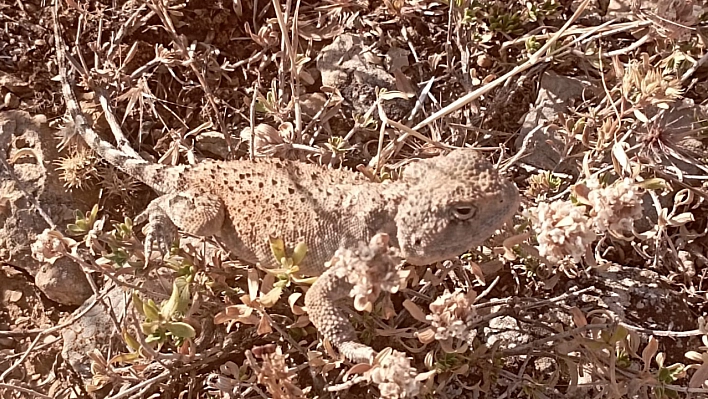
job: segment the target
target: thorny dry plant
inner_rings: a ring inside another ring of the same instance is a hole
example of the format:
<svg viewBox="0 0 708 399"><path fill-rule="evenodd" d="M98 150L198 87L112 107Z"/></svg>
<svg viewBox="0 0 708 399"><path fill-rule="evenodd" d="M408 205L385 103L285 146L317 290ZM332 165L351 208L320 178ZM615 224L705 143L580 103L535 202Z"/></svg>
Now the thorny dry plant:
<svg viewBox="0 0 708 399"><path fill-rule="evenodd" d="M378 287L365 287L352 305L352 318L362 341L381 351L373 365L349 365L325 342L320 344L301 304L306 283L287 274L262 274L193 245L173 253L161 278L172 288L160 294L138 282L155 270L141 270L145 260L130 219L107 226L107 216L96 207L62 232L47 230L32 247L35 257L49 263L67 256L95 275L133 291L135 323L125 321L121 354L94 353L94 387L109 389L108 398L125 397L120 390L147 397L169 385L174 397L204 386L212 397L316 397L326 389L344 398L347 389L388 398L453 396L460 392L485 397L673 397L708 394L708 333L701 319L672 320L672 304L623 301L627 314L597 299L609 288L591 279L610 269L652 271L657 281L688 302L694 315L705 313L706 222L705 81L705 5L697 1L633 2L602 24L596 22L605 12L586 1L458 2L396 1L265 2L193 2L152 0L112 6L66 2L59 18L73 47L70 60L82 78L77 82L97 95L85 96L97 126L106 130L113 113L128 136L115 138L147 156L167 164L194 163L208 157L276 156L333 165L358 166L375 179L396 178L399 165L414 154L439 153L438 144L496 149L493 155L526 193L526 200L513 225L478 250L428 270L405 266L400 272L407 280L395 293L379 295ZM323 47L345 32L357 32L366 40L368 60L385 68L393 63L395 51L404 50L411 65L391 72L401 93L413 89L418 102L404 120L388 120L380 103L363 115L352 112L349 88L319 86L316 60ZM589 82L590 88L570 107L538 122L542 143L559 161L553 170L533 165L532 134L518 138L519 120L536 100L532 89L545 68ZM95 160L73 137L63 136L59 144L66 150L57 167L68 189L104 188L107 199L131 207L142 188ZM18 396L20 385L4 384L0 375L0 393ZM651 322L626 316L649 306Z"/></svg>

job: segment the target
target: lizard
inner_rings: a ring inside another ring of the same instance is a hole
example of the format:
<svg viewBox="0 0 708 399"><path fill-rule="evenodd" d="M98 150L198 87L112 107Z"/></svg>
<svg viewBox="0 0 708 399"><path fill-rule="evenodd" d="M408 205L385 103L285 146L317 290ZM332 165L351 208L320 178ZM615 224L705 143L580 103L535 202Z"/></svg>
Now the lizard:
<svg viewBox="0 0 708 399"><path fill-rule="evenodd" d="M503 178L480 152L468 148L454 149L446 155L414 161L405 167L401 179L384 184L373 181L354 171L329 168L303 162L270 158L250 160L206 160L193 165L167 165L150 162L133 154L128 154L100 137L83 114L73 91L65 58L65 50L55 10L54 27L57 65L65 106L78 134L103 159L125 173L151 187L158 195L136 219L136 223L146 222L144 247L146 259L155 245L164 254L176 239L178 231L197 236L218 238L233 256L245 262L268 268L279 268L270 248L270 238L277 237L288 243L305 242L308 252L299 265L299 274L307 276L320 276L326 271L326 264L339 248L357 248L360 242L368 243L378 233L385 234L390 245L399 251L403 259L413 265L427 265L459 255L484 241L513 216L519 205L519 191L513 183ZM309 313L315 326L342 322L331 318L331 307L311 306L318 314ZM352 354L349 358L370 358L371 352L362 355ZM312 305L319 300L311 294L306 301ZM325 334L326 339L338 334L336 328ZM336 342L349 342L353 339L350 335Z"/></svg>

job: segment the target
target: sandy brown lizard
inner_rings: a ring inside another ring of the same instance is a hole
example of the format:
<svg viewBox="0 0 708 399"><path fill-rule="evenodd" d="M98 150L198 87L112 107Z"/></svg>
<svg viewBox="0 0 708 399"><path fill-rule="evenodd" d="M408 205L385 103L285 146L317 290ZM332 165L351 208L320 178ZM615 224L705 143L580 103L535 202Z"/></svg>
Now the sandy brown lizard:
<svg viewBox="0 0 708 399"><path fill-rule="evenodd" d="M481 243L515 213L519 203L518 189L512 183L502 178L481 153L470 149L457 149L445 155L413 162L405 168L401 179L384 184L373 182L354 171L326 168L301 162L273 159L222 161L206 161L193 165L169 166L153 163L126 153L99 137L81 111L70 83L59 26L55 23L57 58L63 94L67 109L79 134L98 155L119 169L154 189L160 196L149 204L144 215L148 222L145 243L146 257L155 243L164 253L174 241L178 230L192 235L218 237L232 254L244 261L268 267L278 267L270 248L269 237L278 237L290 244L304 242L307 246L307 255L300 265L302 275L319 276L325 271L325 264L339 248L357 248L360 242L368 243L378 232L387 234L391 243L409 264L426 265L456 256ZM318 314L309 314L315 325L336 322L328 319L327 308Z"/></svg>

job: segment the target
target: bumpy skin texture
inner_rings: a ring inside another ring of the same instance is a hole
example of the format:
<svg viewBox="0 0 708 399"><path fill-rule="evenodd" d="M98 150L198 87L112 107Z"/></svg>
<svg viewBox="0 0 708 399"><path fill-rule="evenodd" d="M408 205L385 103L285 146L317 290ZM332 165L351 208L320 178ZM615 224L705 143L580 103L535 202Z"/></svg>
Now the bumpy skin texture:
<svg viewBox="0 0 708 399"><path fill-rule="evenodd" d="M269 246L269 236L282 238L290 247L304 240L309 250L300 268L302 275L321 275L326 263L339 248L355 248L359 242L369 242L376 233L389 234L391 246L399 248L403 257L412 264L425 265L453 257L481 243L514 214L519 204L518 189L511 183L502 179L489 162L478 152L468 149L454 150L447 155L423 160L410 164L404 172L403 180L382 184L370 182L356 172L328 169L305 163L272 159L253 161L210 161L191 166L169 166L153 164L119 149L100 138L87 122L79 107L69 81L63 54L63 42L55 23L57 58L65 102L77 130L93 150L110 163L156 190L161 196L153 201L136 221L147 220L146 253L156 244L165 252L171 243L178 229L197 236L218 236L237 258L268 267L277 267ZM310 313L315 325L327 321L330 316ZM334 333L329 338L337 341Z"/></svg>
<svg viewBox="0 0 708 399"><path fill-rule="evenodd" d="M351 324L342 303L337 303L344 300L351 302L350 293L355 283L346 272L350 269L358 266L369 269L379 269L381 275L393 271L399 266L400 260L389 248L390 237L384 234L377 234L367 243L361 242L354 248L340 248L328 264L329 266L308 291L305 296L305 303L311 321L317 328L321 335L329 339L347 359L357 362L371 362L376 353L372 348L357 341L356 332Z"/></svg>

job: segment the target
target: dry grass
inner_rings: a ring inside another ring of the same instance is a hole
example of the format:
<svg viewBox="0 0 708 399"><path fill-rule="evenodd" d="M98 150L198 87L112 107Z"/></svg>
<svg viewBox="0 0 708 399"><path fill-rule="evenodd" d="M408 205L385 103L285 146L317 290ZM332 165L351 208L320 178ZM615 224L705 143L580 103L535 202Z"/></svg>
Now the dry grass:
<svg viewBox="0 0 708 399"><path fill-rule="evenodd" d="M65 2L59 15L79 88L94 94L85 96L99 128L111 132L121 149L168 164L195 163L209 156L224 159L274 155L335 166L358 167L377 180L395 176L404 161L420 154L435 154L451 146L475 146L487 152L526 195L521 213L486 245L455 260L427 268L406 268L406 289L382 297L352 318L363 342L383 352L374 366L343 363L327 342L321 344L302 307L303 283L290 277L294 260L285 258L281 273L265 273L225 259L195 243L175 250L165 266L171 289L159 298L132 278L148 275L138 243L142 237L129 220L111 225L104 214L88 214L69 229L74 239L48 232L36 249L48 260L67 255L106 280L134 288L132 307L143 324L124 324L123 349L119 354L93 354L94 389L105 387L106 398L152 397L159 391L170 397L325 397L327 390L336 397L395 397L418 390L421 397L630 398L708 397L708 334L702 316L706 311L706 194L705 107L708 91L706 80L706 8L702 3L665 0L607 16L591 1L471 2L385 1L272 2L147 0L116 3ZM397 90L379 90L364 113L354 112L342 88L322 87L315 61L322 48L345 31L364 36L371 60L390 67L396 50L407 50L406 64L394 72ZM141 189L114 169L101 166L69 137L63 139L69 152L58 167L69 188L103 187L102 207L135 206L131 201ZM582 96L525 131L521 119L534 107L541 79L549 71L588 83ZM653 271L655 286L638 285L634 290L672 295L644 303L622 297L620 310L605 302L588 299L613 296L600 277L604 271ZM48 394L47 386L7 384L0 375L0 392L5 398ZM387 104L412 94L414 107L400 120L390 119ZM84 390L67 378L57 398ZM534 154L555 155L553 170L536 163ZM48 16L50 10L33 6L11 12ZM679 320L673 303L682 303L693 317ZM46 55L51 74L56 74L53 55Z"/></svg>

